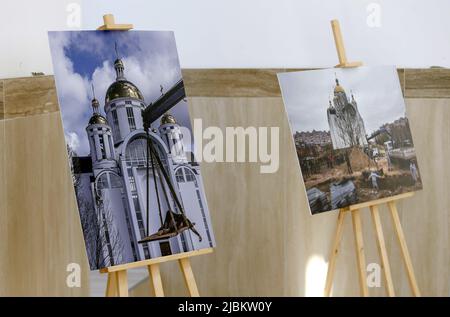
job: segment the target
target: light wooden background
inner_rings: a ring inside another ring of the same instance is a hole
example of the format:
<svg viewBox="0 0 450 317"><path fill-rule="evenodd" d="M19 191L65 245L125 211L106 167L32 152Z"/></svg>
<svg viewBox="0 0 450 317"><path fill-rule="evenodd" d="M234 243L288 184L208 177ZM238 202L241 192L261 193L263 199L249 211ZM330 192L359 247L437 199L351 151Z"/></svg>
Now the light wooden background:
<svg viewBox="0 0 450 317"><path fill-rule="evenodd" d="M202 171L218 249L213 254L193 259L193 267L201 294L207 296L313 296L322 294L330 245L338 213L309 216L302 182L298 176L297 161L276 77L277 70L228 69L224 70L187 70L183 71L192 118L202 118L204 126L280 126L280 170L273 174L259 174L259 163L202 163ZM0 143L2 150L0 184L0 295L89 295L87 265L75 201L71 187L62 131L52 76L35 78L11 79L0 81L0 105L5 120L0 121ZM407 108L424 183L424 190L398 206L422 295L448 296L450 292L450 252L449 248L450 200L448 193L450 173L447 168L450 155L450 70L438 69L423 70L401 69L399 74L407 103ZM342 248L338 261L333 295L350 296L359 294L350 219L346 219ZM382 217L397 295L410 295L397 244L386 210L382 210ZM168 295L187 295L177 263L162 266L163 281ZM363 222L367 261L379 263L371 220L367 209L363 214ZM80 263L83 271L81 289L66 288L66 265L72 262ZM142 296L151 294L148 281L144 280L131 291L131 295ZM383 288L370 288L371 295L380 296L385 294Z"/></svg>

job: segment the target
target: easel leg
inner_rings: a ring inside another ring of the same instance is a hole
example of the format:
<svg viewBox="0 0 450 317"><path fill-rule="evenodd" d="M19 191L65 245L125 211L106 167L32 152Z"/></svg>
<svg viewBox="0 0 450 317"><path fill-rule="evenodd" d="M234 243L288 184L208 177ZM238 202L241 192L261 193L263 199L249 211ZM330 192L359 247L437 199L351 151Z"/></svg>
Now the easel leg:
<svg viewBox="0 0 450 317"><path fill-rule="evenodd" d="M109 272L108 275L107 281L106 292L105 296L108 297L112 297L117 296L117 285L116 272Z"/></svg>
<svg viewBox="0 0 450 317"><path fill-rule="evenodd" d="M156 297L164 297L164 293L162 283L160 271L159 264L153 264L148 266L148 270L154 291Z"/></svg>
<svg viewBox="0 0 450 317"><path fill-rule="evenodd" d="M337 256L339 251L340 242L342 237L344 219L345 217L346 209L340 209L338 217L337 225L335 235L328 265L328 268L325 288L324 292L324 296L329 297L331 293L331 290L333 282L335 268Z"/></svg>
<svg viewBox="0 0 450 317"><path fill-rule="evenodd" d="M126 270L123 270L115 272L116 276L117 284L117 293L119 297L128 297L128 289L127 272Z"/></svg>
<svg viewBox="0 0 450 317"><path fill-rule="evenodd" d="M362 296L367 297L369 294L366 277L366 266L364 248L363 240L362 227L360 215L359 210L351 210L352 215L352 219L355 242L358 270L361 294Z"/></svg>
<svg viewBox="0 0 450 317"><path fill-rule="evenodd" d="M421 296L415 276L409 252L407 246L406 241L402 227L400 221L397 209L395 202L389 202L388 204L391 215L399 242L403 258L407 272L409 281L412 291L413 295L417 297Z"/></svg>
<svg viewBox="0 0 450 317"><path fill-rule="evenodd" d="M372 218L374 224L377 240L378 249L380 256L386 284L386 289L388 296L392 297L396 295L394 290L390 267L383 233L381 221L379 214L378 206L375 205L370 207Z"/></svg>
<svg viewBox="0 0 450 317"><path fill-rule="evenodd" d="M183 258L179 260L180 267L182 271L185 281L191 297L198 297L200 296L191 266L189 258Z"/></svg>

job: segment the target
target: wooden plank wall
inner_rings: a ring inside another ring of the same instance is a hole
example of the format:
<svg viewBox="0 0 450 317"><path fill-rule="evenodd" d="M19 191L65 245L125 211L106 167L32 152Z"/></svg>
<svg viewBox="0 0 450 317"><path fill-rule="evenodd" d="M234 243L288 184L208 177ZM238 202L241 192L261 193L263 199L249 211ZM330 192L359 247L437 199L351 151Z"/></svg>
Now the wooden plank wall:
<svg viewBox="0 0 450 317"><path fill-rule="evenodd" d="M1 143L2 155L1 176L0 249L0 296L75 296L88 295L87 265L81 229L72 184L54 84L53 77L40 77L3 80L0 85L3 89L0 92L4 119L0 121L2 132ZM81 288L67 288L66 279L68 274L66 270L69 263L78 263L82 269Z"/></svg>
<svg viewBox="0 0 450 317"><path fill-rule="evenodd" d="M312 217L308 214L302 181L297 177L296 158L276 76L281 69L206 69L183 71L192 118L202 118L204 127L212 125L224 128L228 126L280 126L280 170L273 174L260 174L258 163L201 163L202 171L218 247L214 254L192 260L201 294L207 296L257 296L272 295L309 296L322 294L328 255L337 214L329 213ZM51 76L35 78L11 79L0 81L0 109L4 109L0 123L0 144L4 150L1 158L0 225L0 278L7 283L0 283L0 294L53 295L87 295L87 266L78 218L68 172L62 130ZM424 295L449 296L449 254L450 198L446 191L450 184L446 163L450 158L450 69L399 69L399 75L407 102L407 108L424 182L424 190L399 206L401 216L420 287ZM342 253L338 259L333 295L359 295L350 219L346 219ZM400 258L398 246L386 210L381 210L384 229L397 293L406 296L410 294ZM178 267L175 263L162 266L162 273L167 295L187 295ZM65 266L68 262L82 263L84 287L76 290L65 287ZM362 213L368 263L379 262L369 212ZM131 295L142 296L151 294L148 281L144 281L131 291ZM371 288L371 295L384 295L383 288ZM29 266L32 257L35 265Z"/></svg>

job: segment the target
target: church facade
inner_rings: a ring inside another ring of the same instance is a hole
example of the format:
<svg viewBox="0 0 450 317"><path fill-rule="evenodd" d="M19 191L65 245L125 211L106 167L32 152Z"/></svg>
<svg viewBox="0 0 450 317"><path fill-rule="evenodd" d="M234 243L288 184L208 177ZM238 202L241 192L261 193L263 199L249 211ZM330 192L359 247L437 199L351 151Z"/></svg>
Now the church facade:
<svg viewBox="0 0 450 317"><path fill-rule="evenodd" d="M100 103L94 96L92 103L93 114L86 127L86 131L90 148L90 156L83 159L91 168L79 168L75 170L77 196L91 269L97 269L104 267L215 246L199 165L193 159L188 159L188 154L193 154L185 151L182 130L175 117L169 113L164 114L158 122L153 122L151 131L145 131L141 112L146 106L143 95L136 86L125 78L124 64L118 57L114 64L116 79L109 87L106 93L104 108L105 116L100 113ZM186 216L193 224L198 235L188 230L164 239L142 243L143 239L160 230L169 210L177 214L184 211ZM183 211L178 207L167 183L160 173L146 165L148 161L147 136L149 137L180 202L183 207ZM147 201L147 185L150 193Z"/></svg>
<svg viewBox="0 0 450 317"><path fill-rule="evenodd" d="M364 123L364 122L359 112L357 103L352 92L351 99L349 99L343 87L339 83L339 81L336 77L336 84L334 90L334 94L333 101L329 100L329 106L327 110L327 116L333 148L334 149L340 149L352 147L362 147L368 145Z"/></svg>

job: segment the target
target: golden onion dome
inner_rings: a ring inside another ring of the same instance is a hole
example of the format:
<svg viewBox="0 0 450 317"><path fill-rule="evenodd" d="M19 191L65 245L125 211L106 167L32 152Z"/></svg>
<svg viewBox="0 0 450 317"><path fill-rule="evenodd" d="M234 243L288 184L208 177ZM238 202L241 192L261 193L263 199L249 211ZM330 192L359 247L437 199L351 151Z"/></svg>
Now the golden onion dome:
<svg viewBox="0 0 450 317"><path fill-rule="evenodd" d="M336 85L334 91L336 93L341 92L345 92L344 88L339 84L339 80L337 78L336 80Z"/></svg>
<svg viewBox="0 0 450 317"><path fill-rule="evenodd" d="M144 102L144 97L138 88L132 83L126 80L119 80L111 84L106 93L105 104L115 99L122 98L131 98L138 99Z"/></svg>
<svg viewBox="0 0 450 317"><path fill-rule="evenodd" d="M108 123L106 119L106 118L101 115L95 112L91 118L90 117L89 124L103 124L107 125Z"/></svg>
<svg viewBox="0 0 450 317"><path fill-rule="evenodd" d="M342 86L338 85L337 85L334 90L334 92L337 92L335 93L340 92L345 92Z"/></svg>
<svg viewBox="0 0 450 317"><path fill-rule="evenodd" d="M175 124L177 123L176 120L171 114L167 113L163 115L161 119L161 125L168 124Z"/></svg>

